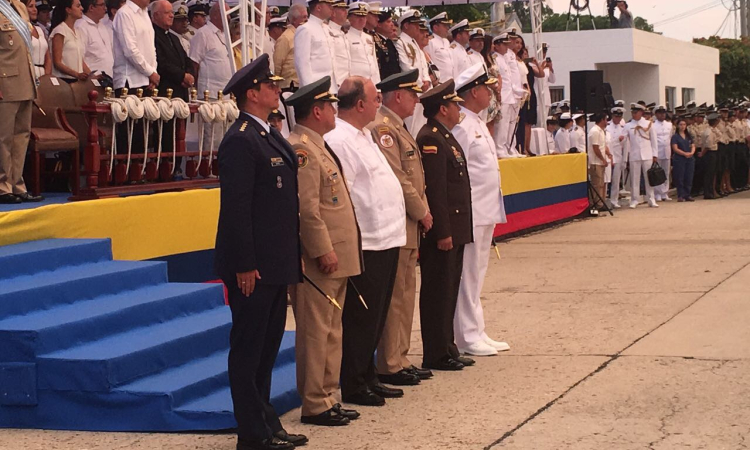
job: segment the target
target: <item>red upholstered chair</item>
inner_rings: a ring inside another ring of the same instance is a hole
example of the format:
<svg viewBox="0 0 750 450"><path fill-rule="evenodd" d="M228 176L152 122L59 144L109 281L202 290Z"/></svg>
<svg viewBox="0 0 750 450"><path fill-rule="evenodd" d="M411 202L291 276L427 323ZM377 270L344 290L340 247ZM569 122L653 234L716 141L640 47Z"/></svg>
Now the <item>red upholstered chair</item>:
<svg viewBox="0 0 750 450"><path fill-rule="evenodd" d="M30 164L27 164L27 184L34 195L38 195L42 192L44 179L51 175L68 177L71 189L74 194L78 192L80 172L79 139L77 134L67 122L62 106L74 104L74 97L70 85L64 81L57 79L53 82L51 76L42 76L39 81L36 104L32 112L32 122L29 149ZM51 153L71 153L71 167L67 170L59 170L55 168L51 171L46 168L45 155Z"/></svg>

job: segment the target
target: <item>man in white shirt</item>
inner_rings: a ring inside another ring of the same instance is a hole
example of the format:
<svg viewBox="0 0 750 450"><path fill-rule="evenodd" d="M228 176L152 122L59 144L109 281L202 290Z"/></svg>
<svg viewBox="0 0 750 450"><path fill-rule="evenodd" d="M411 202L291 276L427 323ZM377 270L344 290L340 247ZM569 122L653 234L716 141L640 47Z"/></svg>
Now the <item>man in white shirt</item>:
<svg viewBox="0 0 750 450"><path fill-rule="evenodd" d="M484 47L484 43L485 31L480 28L475 28L470 34L469 45L469 49L467 52L471 66L478 64L482 64L486 66L484 63L484 58L481 53ZM460 75L460 71L456 76Z"/></svg>
<svg viewBox="0 0 750 450"><path fill-rule="evenodd" d="M383 12L382 7L382 1L374 1L372 2L367 2L366 4L369 12L367 16L367 20L364 29L367 34L374 36L380 19L380 14Z"/></svg>
<svg viewBox="0 0 750 450"><path fill-rule="evenodd" d="M559 128L557 120L552 116L548 116L546 119L546 136L547 154L555 154L555 134Z"/></svg>
<svg viewBox="0 0 750 450"><path fill-rule="evenodd" d="M421 83L421 87L424 92L430 89L431 83L428 64L424 53L419 44L423 30L426 26L419 11L413 10L407 10L400 16L398 20L401 30L401 34L396 42L396 46L399 57L399 61L402 73L413 69L418 69L420 74L419 80ZM422 127L427 121L423 114L423 107L418 104L415 112L411 117L406 120L406 125L412 136L416 136Z"/></svg>
<svg viewBox="0 0 750 450"><path fill-rule="evenodd" d="M449 20L446 12L441 12L426 22L432 28L433 36L424 50L438 69L441 82L454 78L454 65L453 54L450 41L447 39L452 22Z"/></svg>
<svg viewBox="0 0 750 450"><path fill-rule="evenodd" d="M378 380L373 360L390 304L395 279L400 246L406 245L406 227L404 198L400 183L383 154L365 127L375 119L379 106L378 92L371 80L360 77L350 77L342 83L339 93L339 111L335 129L323 137L340 160L355 210L362 240L363 260L365 272L350 279L367 303L368 309L360 302L354 289L347 291L346 306L343 313L343 351L341 377L342 401L349 403L374 406L384 405L386 397L401 397L404 391L385 387Z"/></svg>
<svg viewBox="0 0 750 450"><path fill-rule="evenodd" d="M155 44L155 33L146 9L150 0L128 0L115 16L113 24L114 32L114 56L113 79L116 96L120 96L123 88L127 87L131 94L135 94L138 88L151 89L159 85L160 77L156 71L157 67ZM126 121L117 126L117 153L128 153L128 129ZM133 133L131 148L133 153L142 153L145 149L145 144L142 133ZM133 126L135 130L141 130L143 126L142 120L136 120Z"/></svg>
<svg viewBox="0 0 750 450"><path fill-rule="evenodd" d="M329 30L325 22L331 17L333 10L332 6L337 0L313 0L308 2L309 10L309 18L307 22L299 27L294 35L295 61L295 66L299 80L301 86L314 82L329 75L332 79L332 90L336 93L343 80L337 80L335 76L335 64L332 41Z"/></svg>
<svg viewBox="0 0 750 450"><path fill-rule="evenodd" d="M592 120L595 124L589 132L588 139L588 174L593 189L599 196L591 196L590 201L593 208L597 210L604 207L602 202L606 195L604 176L605 168L612 156L607 146L606 132L607 118L605 114L597 113L592 116Z"/></svg>
<svg viewBox="0 0 750 450"><path fill-rule="evenodd" d="M352 2L348 8L348 19L351 25L350 31L345 35L349 45L350 65L350 76L360 76L371 80L376 84L380 82L380 73L377 61L374 42L372 37L363 30L366 23L369 12L367 4L363 2Z"/></svg>
<svg viewBox="0 0 750 450"><path fill-rule="evenodd" d="M468 69L471 64L466 48L468 46L470 34L469 29L469 23L467 19L463 19L448 30L452 34L453 41L450 46L453 62L452 78L454 78L465 70Z"/></svg>
<svg viewBox="0 0 750 450"><path fill-rule="evenodd" d="M668 195L671 164L671 148L672 126L671 122L666 121L666 108L660 104L655 110L656 120L653 122L653 126L656 131L657 139L658 164L664 169L667 178L666 182L659 186L654 187L656 201L670 201L671 199Z"/></svg>
<svg viewBox="0 0 750 450"><path fill-rule="evenodd" d="M84 47L84 61L90 70L100 73L105 72L110 76L113 74L114 60L112 53L113 49L112 42L112 37L109 30L100 22L106 16L106 7L105 0L89 0L84 3L84 14L82 18L76 21L75 26L76 31L82 39Z"/></svg>
<svg viewBox="0 0 750 450"><path fill-rule="evenodd" d="M647 177L647 172L657 160L658 152L656 131L653 127L653 123L642 117L646 107L637 103L631 103L631 110L632 120L626 124L625 128L627 136L626 143L629 153L629 161L631 185L631 193L630 208L636 208L640 199L640 187L641 175ZM658 207L654 195L654 189L648 182L646 177L645 184L649 207Z"/></svg>
<svg viewBox="0 0 750 450"><path fill-rule="evenodd" d="M105 4L107 9L107 13L103 19L100 22L108 32L110 37L110 41L114 43L113 32L114 34L113 22L116 12L125 4L125 0L105 0Z"/></svg>
<svg viewBox="0 0 750 450"><path fill-rule="evenodd" d="M570 138L570 142L571 148L575 147L580 154L586 152L586 136L585 125L586 117L582 113L577 113L572 115L574 125L571 131Z"/></svg>
<svg viewBox="0 0 750 450"><path fill-rule="evenodd" d="M333 12L330 20L328 24L333 44L333 52L336 64L334 70L336 79L344 80L351 75L351 58L349 48L348 34L343 31L342 26L347 22L348 14L348 6L345 1L339 1L333 5Z"/></svg>
<svg viewBox="0 0 750 450"><path fill-rule="evenodd" d="M489 253L496 224L506 222L503 198L495 144L480 113L489 106L493 93L492 87L498 80L489 76L484 65L479 62L459 75L456 81L456 92L464 100L461 110L465 118L451 130L464 152L471 186L471 195L474 241L465 246L462 272L454 321L455 342L460 352L477 356L491 356L510 348L507 343L494 341L487 336L480 297L489 261Z"/></svg>
<svg viewBox="0 0 750 450"><path fill-rule="evenodd" d="M203 98L204 92L209 91L209 99L218 99L218 94L232 77L231 58L226 48L220 6L218 2L211 7L209 14L209 22L197 31L191 42L191 50L189 57L195 63L197 78L197 88L199 97ZM203 143L205 149L217 148L222 138L221 133L212 132L213 124L209 124L203 127Z"/></svg>
<svg viewBox="0 0 750 450"><path fill-rule="evenodd" d="M190 39L192 36L189 32L188 26L189 26L187 7L183 0L179 0L173 3L173 9L174 19L169 31L171 33L178 37L183 48L186 54L190 55Z"/></svg>
<svg viewBox="0 0 750 450"><path fill-rule="evenodd" d="M189 39L195 36L198 30L206 25L209 7L204 0L190 0L187 2L189 23L188 30L189 28Z"/></svg>
<svg viewBox="0 0 750 450"><path fill-rule="evenodd" d="M540 121L549 114L549 110L551 106L551 97L550 86L556 82L556 77L551 59L548 59L543 62L544 66L544 77L540 78L535 78L535 86L538 102L538 110L537 114ZM548 46L546 42L542 44L543 51L543 55L546 59Z"/></svg>
<svg viewBox="0 0 750 450"><path fill-rule="evenodd" d="M606 129L609 139L609 146L612 157L612 176L610 184L610 202L615 209L621 208L619 202L620 184L627 160L628 155L624 143L627 136L625 129L625 125L622 119L624 113L624 109L620 107L616 107L611 110L612 118Z"/></svg>

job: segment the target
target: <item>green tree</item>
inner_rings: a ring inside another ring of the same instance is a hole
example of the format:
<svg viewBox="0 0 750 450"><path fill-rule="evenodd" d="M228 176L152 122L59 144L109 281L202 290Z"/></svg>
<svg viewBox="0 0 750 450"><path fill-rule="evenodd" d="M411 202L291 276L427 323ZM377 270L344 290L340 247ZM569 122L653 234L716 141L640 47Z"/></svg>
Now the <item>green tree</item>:
<svg viewBox="0 0 750 450"><path fill-rule="evenodd" d="M707 38L694 39L695 43L719 49L720 55L720 72L716 77L715 85L716 89L716 102L722 102L729 99L741 98L745 96L750 97L750 40L744 38L740 40L734 39L725 39L714 36Z"/></svg>
<svg viewBox="0 0 750 450"><path fill-rule="evenodd" d="M543 32L547 32L566 31L566 26L568 31L573 31L578 29L575 21L575 11L572 11L569 23L567 12L562 14L555 13L552 9L543 4L542 15L543 24L542 27ZM505 6L506 14L515 12L522 24L523 31L527 33L531 31L530 17L527 3L515 1ZM612 28L609 16L593 16L593 22L597 30L602 29L608 29ZM635 17L634 22L635 28L650 32L654 31L653 26L641 17ZM588 14L579 16L580 30L589 30L593 29L591 15Z"/></svg>
<svg viewBox="0 0 750 450"><path fill-rule="evenodd" d="M467 19L470 23L481 22L488 22L490 18L490 12L492 4L486 3L480 3L478 4L466 4L456 5L434 6L427 6L422 9L422 13L428 17L432 17L442 12L447 12L449 18L455 22Z"/></svg>

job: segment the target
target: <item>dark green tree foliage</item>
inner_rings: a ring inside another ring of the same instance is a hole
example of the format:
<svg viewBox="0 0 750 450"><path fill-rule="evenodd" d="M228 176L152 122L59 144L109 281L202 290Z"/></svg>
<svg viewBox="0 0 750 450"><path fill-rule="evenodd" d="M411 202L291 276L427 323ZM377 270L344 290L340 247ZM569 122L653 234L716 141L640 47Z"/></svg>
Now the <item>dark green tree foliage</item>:
<svg viewBox="0 0 750 450"><path fill-rule="evenodd" d="M428 17L432 17L444 11L448 13L448 17L455 23L467 18L470 23L477 22L489 22L491 5L490 3L477 3L475 4L437 6L427 6L422 9L422 13Z"/></svg>
<svg viewBox="0 0 750 450"><path fill-rule="evenodd" d="M708 38L693 39L695 43L715 48L720 51L720 73L716 77L716 102L722 102L728 99L742 98L744 96L750 97L750 41L746 38L739 40L722 38L713 36Z"/></svg>
<svg viewBox="0 0 750 450"><path fill-rule="evenodd" d="M566 25L568 21L568 16L567 11L561 14L557 13L544 4L542 8L543 27L542 25L543 32L549 32L566 31ZM523 31L527 33L531 31L530 19L528 6L526 2L514 2L506 6L506 14L516 13L523 26ZM594 16L594 23L597 29L608 29L612 27L609 16ZM653 27L646 20L641 17L635 17L634 22L636 28L644 31L653 32ZM591 16L587 14L581 14L579 20L581 30L593 30ZM570 22L567 26L568 31L577 30L575 19L575 9L571 13Z"/></svg>

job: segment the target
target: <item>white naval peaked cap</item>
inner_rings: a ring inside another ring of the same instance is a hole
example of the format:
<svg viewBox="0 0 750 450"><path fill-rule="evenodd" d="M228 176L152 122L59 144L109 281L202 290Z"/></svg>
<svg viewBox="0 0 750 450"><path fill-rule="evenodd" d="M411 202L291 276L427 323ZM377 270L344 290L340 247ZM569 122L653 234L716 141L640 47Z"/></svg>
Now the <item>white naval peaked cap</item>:
<svg viewBox="0 0 750 450"><path fill-rule="evenodd" d="M357 1L350 3L348 9L348 13L356 15L365 16L370 12L368 4L364 2Z"/></svg>
<svg viewBox="0 0 750 450"><path fill-rule="evenodd" d="M449 32L453 33L455 31L463 28L467 28L469 27L469 23L468 19L464 19L457 23L449 29Z"/></svg>
<svg viewBox="0 0 750 450"><path fill-rule="evenodd" d="M431 25L434 22L438 22L444 23L449 22L448 15L447 17L447 12L441 12L428 20L427 23Z"/></svg>
<svg viewBox="0 0 750 450"><path fill-rule="evenodd" d="M559 119L562 120L572 120L571 114L566 112L561 114Z"/></svg>
<svg viewBox="0 0 750 450"><path fill-rule="evenodd" d="M507 33L503 32L493 38L493 44L496 44L501 42L505 43L509 42L509 37Z"/></svg>
<svg viewBox="0 0 750 450"><path fill-rule="evenodd" d="M186 5L189 9L190 8L194 6L207 5L208 3L207 1L201 0L189 0Z"/></svg>
<svg viewBox="0 0 750 450"><path fill-rule="evenodd" d="M635 110L645 111L646 109L646 107L645 106L638 103L631 103L630 106L631 111L637 111Z"/></svg>
<svg viewBox="0 0 750 450"><path fill-rule="evenodd" d="M613 107L610 111L613 113L624 113L624 108L622 107L616 106L618 107Z"/></svg>
<svg viewBox="0 0 750 450"><path fill-rule="evenodd" d="M617 106L622 107L624 108L625 102L622 100L617 100L613 103Z"/></svg>
<svg viewBox="0 0 750 450"><path fill-rule="evenodd" d="M418 11L413 9L409 9L402 14L398 19L398 23L399 27L406 21L413 22L417 22L422 20L421 13Z"/></svg>
<svg viewBox="0 0 750 450"><path fill-rule="evenodd" d="M662 110L660 111L665 111L666 113L666 107L663 105L659 105L654 109L654 113L655 112Z"/></svg>
<svg viewBox="0 0 750 450"><path fill-rule="evenodd" d="M550 107L555 108L557 108L559 106L559 102L553 102L550 106Z"/></svg>
<svg viewBox="0 0 750 450"><path fill-rule="evenodd" d="M373 1L367 3L369 13L374 14L379 14L381 13L382 3L381 1Z"/></svg>
<svg viewBox="0 0 750 450"><path fill-rule="evenodd" d="M576 120L584 115L580 113L576 113L574 114L573 114L571 118L574 120Z"/></svg>
<svg viewBox="0 0 750 450"><path fill-rule="evenodd" d="M497 79L490 77L483 63L478 63L471 66L457 76L455 82L455 91L460 93L463 90L482 84L489 85L497 83Z"/></svg>
<svg viewBox="0 0 750 450"><path fill-rule="evenodd" d="M474 39L480 37L484 38L485 34L485 30L481 28L476 28L471 31L470 35L470 39Z"/></svg>
<svg viewBox="0 0 750 450"><path fill-rule="evenodd" d="M172 10L175 18L187 18L188 11L188 7L184 1L177 1L172 4Z"/></svg>
<svg viewBox="0 0 750 450"><path fill-rule="evenodd" d="M284 15L277 17L272 18L269 22L269 25L278 24L285 24L287 21L288 13L285 13Z"/></svg>

